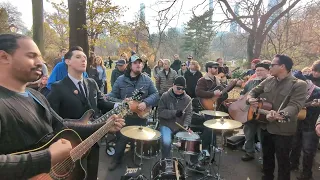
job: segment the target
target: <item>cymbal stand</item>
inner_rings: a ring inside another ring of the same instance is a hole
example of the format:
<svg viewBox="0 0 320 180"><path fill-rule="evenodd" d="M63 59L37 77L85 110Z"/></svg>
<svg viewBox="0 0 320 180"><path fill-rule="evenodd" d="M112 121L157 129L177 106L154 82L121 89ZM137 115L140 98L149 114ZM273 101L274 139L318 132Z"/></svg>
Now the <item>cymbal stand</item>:
<svg viewBox="0 0 320 180"><path fill-rule="evenodd" d="M140 164L137 166L139 166L138 170L139 168L139 174L135 179L143 180L143 179L147 180L147 176L146 178L142 173L143 159L142 161L143 156L142 158L143 154L142 155L143 151L143 147L144 141L141 140L140 157L139 155L140 159ZM135 162L137 151L136 152L136 147L135 147L134 153L133 157L134 155L134 164L136 164Z"/></svg>
<svg viewBox="0 0 320 180"><path fill-rule="evenodd" d="M221 178L220 171L221 163L223 151L224 150L223 145L221 148L217 147L217 141L215 146L213 146L213 135L214 129L212 129L212 133L210 149L211 150L210 155L210 162L208 166L207 167L206 172L207 174L203 177L198 180L209 179L214 178L220 180L224 180ZM215 161L216 153L220 153L219 161L218 162L217 167L217 171L212 167ZM223 141L223 133L221 129L221 133L222 143ZM221 123L224 123L224 119L225 118L221 117ZM211 170L215 171L214 172L214 175L211 174Z"/></svg>

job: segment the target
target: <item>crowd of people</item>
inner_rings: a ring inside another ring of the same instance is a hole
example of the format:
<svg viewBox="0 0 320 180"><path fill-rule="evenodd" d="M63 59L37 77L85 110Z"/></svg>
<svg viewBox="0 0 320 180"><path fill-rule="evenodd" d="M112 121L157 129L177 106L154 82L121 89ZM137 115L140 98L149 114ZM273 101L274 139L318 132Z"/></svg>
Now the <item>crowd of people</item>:
<svg viewBox="0 0 320 180"><path fill-rule="evenodd" d="M177 54L173 56L173 62L169 59L159 59L152 71L148 65L145 56L132 52L130 57L124 53L120 55L120 59L116 62L110 80L112 88L109 94L106 88L106 69L103 59L91 52L89 59L80 47L76 46L68 49L61 49L59 59L55 61L55 66L49 76L45 63L41 58L41 54L36 44L28 37L17 34L1 34L0 39L0 105L1 109L0 122L0 175L1 179L27 179L42 173L48 173L52 167L68 156L73 148L69 140L63 139L53 143L48 149L28 151L30 147L34 147L43 136L67 128L74 129L84 140L105 123L87 124L76 123L88 110L93 109L92 120L96 119L118 106L121 102L109 102L106 97L111 97L126 101L137 88L143 91L142 99L137 106L138 110L143 111L149 108L157 108L161 138L161 158L171 158L172 135L182 130L174 123L179 122L187 131L192 131L193 113L204 110L198 100L219 97L217 110L228 112L228 106L225 102L227 95L220 89L225 87L232 82L232 74L222 58L204 63L204 75L199 64L190 54L186 61L182 62ZM246 98L246 104L255 107L261 98L272 103L272 110L266 114L266 119L269 123L262 124L257 121L251 121L244 124L245 143L243 161L249 161L255 158L256 135L262 146L262 180L274 180L275 158L278 158L278 180L290 180L290 170L298 170L301 151L303 151L302 172L298 180L308 180L312 178L312 167L320 137L320 87L320 61L315 61L310 68L305 68L301 71L292 72L293 65L292 59L285 55L275 55L273 61L256 59L252 60L250 69L243 74L248 80L238 80L236 85L244 87L240 94ZM108 120L114 122L111 132L116 132L117 138L114 155L108 170L113 171L121 164L126 145L132 140L118 132L124 126L145 126L147 120L134 113L123 118L116 115L111 116ZM86 161L87 179L97 180L99 160L99 146L96 142L91 149ZM215 136L211 136L211 129L202 126L200 131L203 150L208 153L212 152L211 145L215 145ZM205 172L196 155L192 155L188 164L188 168L196 172ZM307 112L305 120L297 120L298 112L305 107ZM206 115L203 121L215 118ZM151 80L152 75L155 79L155 83ZM11 154L23 151L18 155ZM132 142L131 149L135 148ZM310 102L310 106L305 105Z"/></svg>

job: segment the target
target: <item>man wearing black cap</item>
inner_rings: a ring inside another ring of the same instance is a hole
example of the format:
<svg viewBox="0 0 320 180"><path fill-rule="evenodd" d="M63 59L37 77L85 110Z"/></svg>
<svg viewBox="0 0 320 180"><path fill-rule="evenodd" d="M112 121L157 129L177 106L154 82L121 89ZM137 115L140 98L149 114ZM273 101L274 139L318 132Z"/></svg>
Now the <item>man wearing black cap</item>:
<svg viewBox="0 0 320 180"><path fill-rule="evenodd" d="M119 76L123 75L126 68L126 60L122 59L121 59L117 61L116 64L116 68L112 71L111 78L111 86L112 88L116 80Z"/></svg>
<svg viewBox="0 0 320 180"><path fill-rule="evenodd" d="M245 143L245 148L246 154L240 158L244 161L249 161L254 159L255 147L255 139L257 132L258 134L258 138L261 142L260 137L260 123L256 121L251 121L244 124L244 132L246 140ZM256 78L252 80L251 80L246 84L244 88L240 93L240 95L244 95L246 94L252 89L258 85L265 79L269 76L269 72L270 66L269 64L262 63L258 63L255 67Z"/></svg>
<svg viewBox="0 0 320 180"><path fill-rule="evenodd" d="M138 89L142 90L144 94L142 96L142 102L138 106L138 110L144 111L148 107L152 107L157 105L159 98L159 94L154 84L148 75L142 73L143 64L142 59L136 55L131 56L129 64L128 64L124 74L117 78L114 84L111 92L108 96L120 99L130 98L134 90ZM115 154L113 157L113 161L109 169L112 171L119 165L124 154L125 149L126 145L129 141L129 139L121 134L119 134L116 144L115 149ZM146 119L142 119L134 112L133 115L129 115L125 117L126 125L131 126L135 125L142 126L146 125Z"/></svg>
<svg viewBox="0 0 320 180"><path fill-rule="evenodd" d="M161 150L162 154L162 158L169 158L171 157L170 153L171 149L172 138L172 134L177 132L182 129L174 123L177 122L183 126L187 129L191 122L192 116L192 105L191 101L192 101L191 97L185 93L186 81L184 77L178 76L174 81L172 88L171 88L161 96L158 107L158 111L160 123L160 131L162 135L161 141L162 145L162 149ZM192 161L191 170L202 171L205 170L198 165L197 161L198 157L196 156L191 156L190 160Z"/></svg>
<svg viewBox="0 0 320 180"><path fill-rule="evenodd" d="M298 126L297 131L293 139L292 149L290 154L291 170L299 170L299 162L301 154L301 150L303 151L302 166L302 171L301 175L296 179L301 180L307 180L312 179L312 171L313 161L317 150L317 146L319 141L319 137L317 135L315 131L314 124L315 126L317 120L320 113L320 108L319 104L318 99L320 99L320 88L313 84L312 80L307 80L307 78L303 75L301 71L294 73L295 77L306 82L308 86L308 92L306 104L310 104L306 106L307 112L305 120L301 121L298 121Z"/></svg>

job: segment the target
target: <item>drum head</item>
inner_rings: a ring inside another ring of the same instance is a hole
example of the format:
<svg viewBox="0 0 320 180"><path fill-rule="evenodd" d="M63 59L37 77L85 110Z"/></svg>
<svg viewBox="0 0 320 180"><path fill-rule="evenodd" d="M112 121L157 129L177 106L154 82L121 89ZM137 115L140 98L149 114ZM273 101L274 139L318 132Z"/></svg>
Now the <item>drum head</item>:
<svg viewBox="0 0 320 180"><path fill-rule="evenodd" d="M199 135L195 133L183 132L178 132L176 135L177 138L180 139L191 141L199 140L200 138L200 136Z"/></svg>

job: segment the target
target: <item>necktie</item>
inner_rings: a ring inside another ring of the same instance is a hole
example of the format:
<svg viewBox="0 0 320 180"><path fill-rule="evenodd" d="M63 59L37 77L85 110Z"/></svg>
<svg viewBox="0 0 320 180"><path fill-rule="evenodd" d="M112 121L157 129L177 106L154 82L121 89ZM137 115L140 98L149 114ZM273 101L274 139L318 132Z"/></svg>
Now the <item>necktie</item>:
<svg viewBox="0 0 320 180"><path fill-rule="evenodd" d="M85 92L83 88L82 81L79 81L78 83L80 92L85 99L86 97L86 96Z"/></svg>

